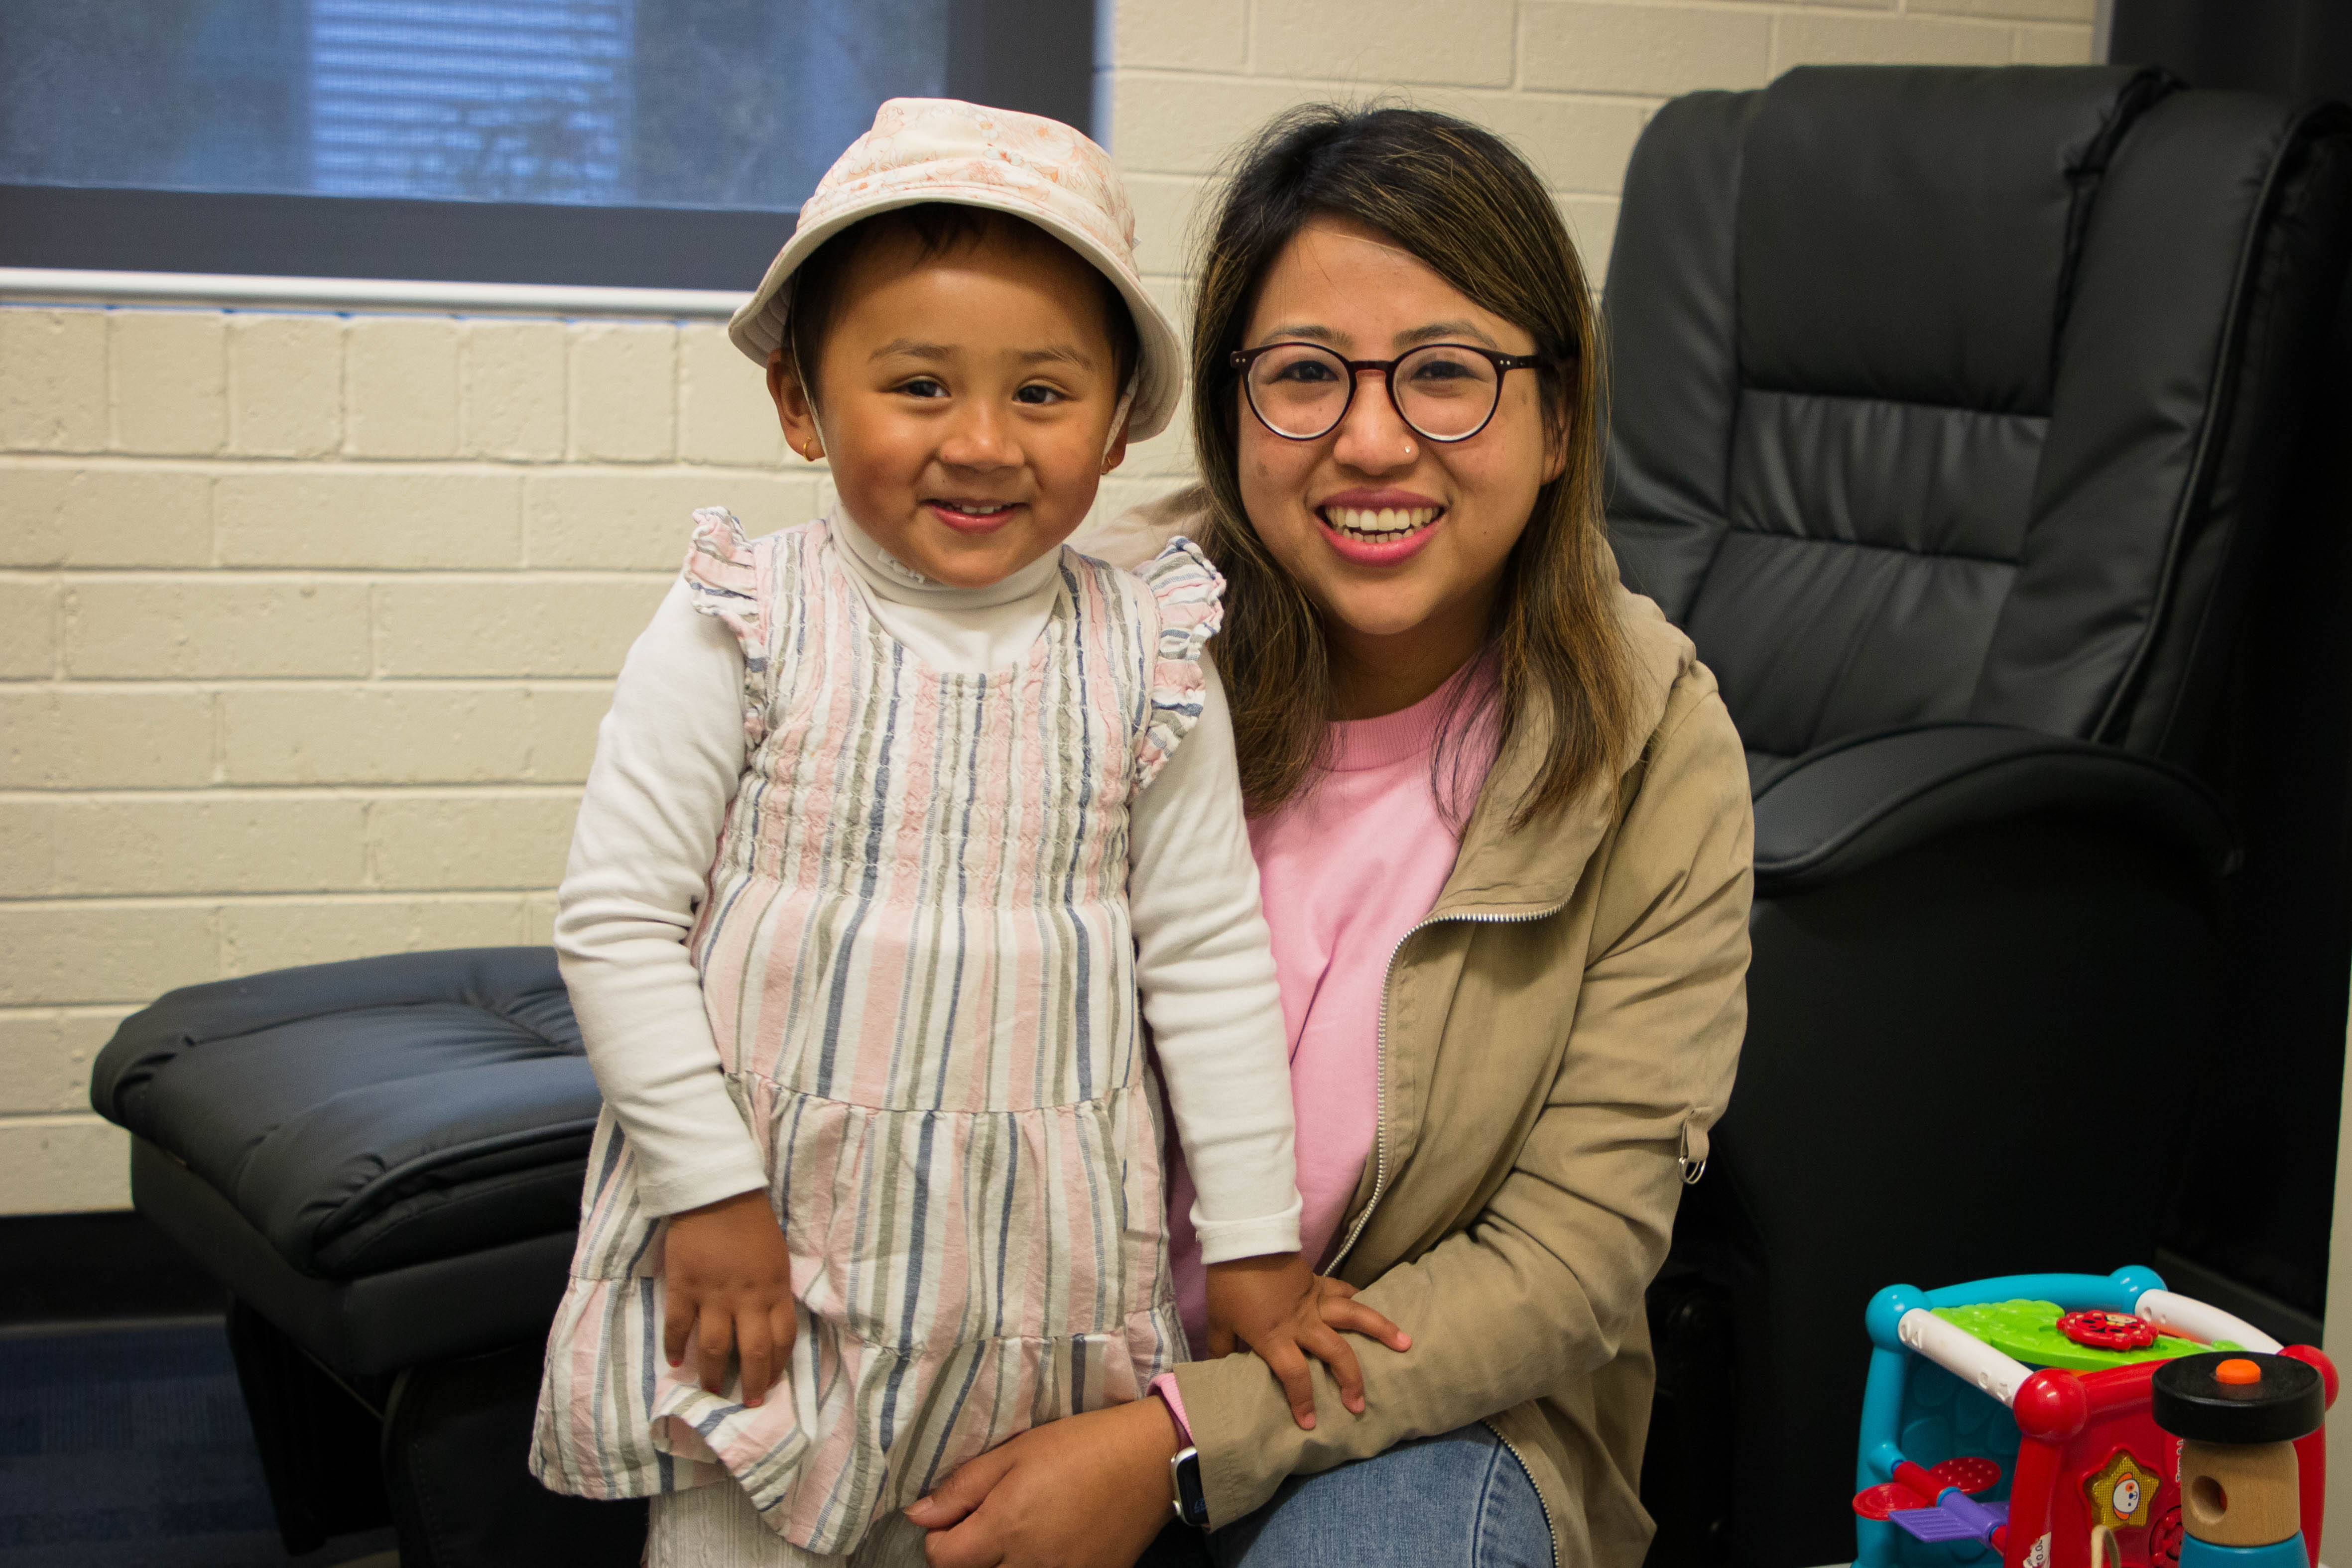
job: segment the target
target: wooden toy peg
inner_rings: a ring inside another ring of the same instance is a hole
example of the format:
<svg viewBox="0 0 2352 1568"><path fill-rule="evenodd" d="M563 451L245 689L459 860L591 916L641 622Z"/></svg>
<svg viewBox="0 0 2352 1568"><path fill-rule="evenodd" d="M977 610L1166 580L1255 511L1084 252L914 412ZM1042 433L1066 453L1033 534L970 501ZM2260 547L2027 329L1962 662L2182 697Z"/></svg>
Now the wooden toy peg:
<svg viewBox="0 0 2352 1568"><path fill-rule="evenodd" d="M2188 1534L2213 1545L2234 1547L2263 1546L2290 1539L2299 1531L2299 1475L2294 1445L2288 1441L2250 1445L2221 1444L2187 1439L2181 1445L2179 1474L2183 1528Z"/></svg>

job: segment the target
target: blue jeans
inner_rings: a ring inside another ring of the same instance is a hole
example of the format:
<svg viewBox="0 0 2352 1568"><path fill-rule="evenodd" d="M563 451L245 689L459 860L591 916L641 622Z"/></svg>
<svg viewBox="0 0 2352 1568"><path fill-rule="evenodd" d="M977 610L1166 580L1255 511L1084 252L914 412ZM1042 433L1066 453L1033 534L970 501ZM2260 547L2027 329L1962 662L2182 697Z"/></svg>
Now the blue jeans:
<svg viewBox="0 0 2352 1568"><path fill-rule="evenodd" d="M1138 1568L1552 1568L1551 1536L1543 1507L1522 1466L1482 1422L1437 1437L1404 1442L1374 1458L1316 1475L1291 1477L1259 1511L1206 1536L1176 1524L1164 1532Z"/></svg>

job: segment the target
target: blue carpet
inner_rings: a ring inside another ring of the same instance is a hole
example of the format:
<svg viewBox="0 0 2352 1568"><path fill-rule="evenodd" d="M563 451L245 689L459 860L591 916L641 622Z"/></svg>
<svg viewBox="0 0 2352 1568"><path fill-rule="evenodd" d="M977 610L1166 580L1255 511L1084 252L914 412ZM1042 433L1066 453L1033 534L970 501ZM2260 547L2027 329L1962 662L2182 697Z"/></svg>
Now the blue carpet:
<svg viewBox="0 0 2352 1568"><path fill-rule="evenodd" d="M389 1529L339 1539L316 1553L289 1558L278 1537L223 1327L215 1321L0 1338L0 1568L322 1568L393 1548Z"/></svg>

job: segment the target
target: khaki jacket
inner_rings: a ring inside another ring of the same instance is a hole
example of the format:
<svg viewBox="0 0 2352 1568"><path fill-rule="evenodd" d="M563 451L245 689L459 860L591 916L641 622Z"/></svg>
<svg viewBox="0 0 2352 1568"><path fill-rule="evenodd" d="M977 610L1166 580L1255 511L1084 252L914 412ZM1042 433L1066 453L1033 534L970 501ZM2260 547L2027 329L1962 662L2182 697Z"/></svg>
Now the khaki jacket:
<svg viewBox="0 0 2352 1568"><path fill-rule="evenodd" d="M1682 1157L1697 1166L1729 1094L1745 1026L1753 826L1743 749L1710 674L1651 601L1621 591L1618 604L1636 670L1639 755L1612 789L1597 788L1564 812L1514 832L1507 821L1533 773L1540 744L1518 744L1493 766L1439 902L1392 955L1385 995L1377 1152L1349 1204L1335 1271L1413 1337L1403 1354L1359 1340L1368 1412L1351 1416L1316 1363L1317 1428L1300 1432L1265 1366L1247 1354L1180 1367L1176 1376L1198 1443L1212 1524L1224 1525L1265 1503L1284 1479L1379 1454L1398 1442L1486 1420L1523 1464L1547 1510L1557 1563L1637 1568L1654 1530L1637 1494L1654 1378L1643 1293L1664 1258L1681 1189ZM1165 503L1115 527L1164 535L1177 508ZM1101 535L1080 547L1129 552Z"/></svg>

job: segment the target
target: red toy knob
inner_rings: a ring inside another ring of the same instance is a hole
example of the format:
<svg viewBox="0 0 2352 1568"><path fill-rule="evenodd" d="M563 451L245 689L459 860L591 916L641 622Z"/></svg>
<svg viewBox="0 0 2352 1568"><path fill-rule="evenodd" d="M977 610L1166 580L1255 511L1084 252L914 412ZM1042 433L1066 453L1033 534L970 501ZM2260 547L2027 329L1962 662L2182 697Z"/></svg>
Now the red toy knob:
<svg viewBox="0 0 2352 1568"><path fill-rule="evenodd" d="M2154 1344L2158 1335L2154 1325L2133 1314L2093 1309L2067 1312L2058 1319L2056 1327L2069 1341L2085 1347L2107 1351L2127 1351L2146 1348Z"/></svg>
<svg viewBox="0 0 2352 1568"><path fill-rule="evenodd" d="M2032 1437L2053 1442L2063 1441L2081 1431L2088 1417L2088 1398L2079 1378L2064 1369L2046 1368L2032 1375L2018 1389L2012 1410L2020 1428Z"/></svg>

